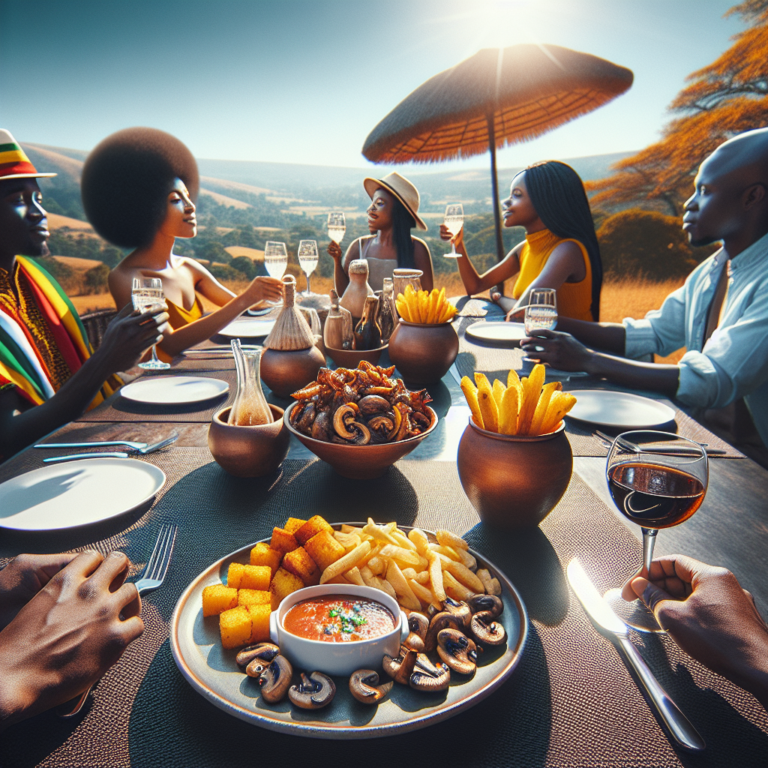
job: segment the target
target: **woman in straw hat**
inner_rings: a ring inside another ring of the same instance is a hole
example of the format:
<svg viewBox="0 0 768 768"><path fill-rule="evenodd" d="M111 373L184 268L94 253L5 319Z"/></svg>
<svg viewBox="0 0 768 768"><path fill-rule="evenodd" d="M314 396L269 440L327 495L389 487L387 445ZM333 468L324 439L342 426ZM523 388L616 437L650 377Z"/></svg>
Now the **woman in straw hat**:
<svg viewBox="0 0 768 768"><path fill-rule="evenodd" d="M411 235L411 230L415 227L425 232L428 227L418 215L419 193L415 186L400 174L393 172L381 179L366 178L363 183L366 191L372 201L367 211L369 231L371 235L359 238L351 244L343 258L340 246L334 242L329 243L328 252L335 262L334 277L336 290L341 296L349 283L348 272L349 264L355 259L366 259L369 267L369 284L374 291L382 290L384 277L392 277L395 268L414 268L422 271L421 284L423 289L432 290L434 281L433 268L429 249L425 242Z"/></svg>
<svg viewBox="0 0 768 768"><path fill-rule="evenodd" d="M582 181L574 169L559 161L547 161L532 165L514 177L509 198L502 202L505 227L521 226L525 228L527 238L507 254L506 258L480 276L468 258L463 238L463 228L454 238L445 226L440 227L442 240L452 240L460 257L457 261L461 278L469 295L479 294L511 278L516 278L511 300L495 292L491 296L508 312L507 319L518 319L520 309L527 304L530 291L536 288L548 288L557 290L558 314L586 321L598 321L602 278L602 267L597 239L589 205Z"/></svg>
<svg viewBox="0 0 768 768"><path fill-rule="evenodd" d="M81 187L85 212L94 229L106 240L120 247L134 249L109 274L109 289L118 308L130 303L133 278L161 278L172 329L158 347L158 353L167 359L215 334L248 308L282 297L281 281L267 277L256 277L239 297L222 285L198 261L172 253L176 237L191 238L197 235L195 200L199 189L199 177L196 161L187 147L173 136L152 128L133 128L120 131L106 138L91 152L83 168ZM221 308L203 318L202 296Z"/></svg>

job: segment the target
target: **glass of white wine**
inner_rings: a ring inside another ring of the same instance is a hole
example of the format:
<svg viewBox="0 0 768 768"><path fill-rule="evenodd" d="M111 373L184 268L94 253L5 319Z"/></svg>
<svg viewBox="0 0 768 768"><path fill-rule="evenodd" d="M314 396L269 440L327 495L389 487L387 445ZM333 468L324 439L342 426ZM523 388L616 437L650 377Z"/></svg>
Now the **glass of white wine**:
<svg viewBox="0 0 768 768"><path fill-rule="evenodd" d="M317 266L319 258L318 253L318 245L316 240L301 240L298 249L298 258L300 266L306 277L307 285L304 295L308 297L311 293L310 286L310 276Z"/></svg>
<svg viewBox="0 0 768 768"><path fill-rule="evenodd" d="M558 318L556 299L556 291L552 289L534 289L530 292L528 305L526 306L524 322L526 334L530 335L537 330L545 329L554 330L557 324Z"/></svg>
<svg viewBox="0 0 768 768"><path fill-rule="evenodd" d="M144 314L164 304L164 297L161 278L134 278L132 284L132 303L134 308ZM140 368L150 370L162 370L170 368L170 364L160 361L157 357L155 345L152 345L151 359L145 362L138 363Z"/></svg>
<svg viewBox="0 0 768 768"><path fill-rule="evenodd" d="M345 213L341 212L332 212L328 214L327 226L329 238L336 243L340 245L345 235L346 229Z"/></svg>
<svg viewBox="0 0 768 768"><path fill-rule="evenodd" d="M464 221L464 214L462 204L450 204L446 208L443 224L454 238L462 229ZM451 245L451 252L444 254L444 258L458 258L460 254L456 252L453 242Z"/></svg>
<svg viewBox="0 0 768 768"><path fill-rule="evenodd" d="M265 245L264 260L265 267L269 275L274 278L281 279L286 271L288 261L287 248L285 242L271 241L267 241ZM266 302L275 307L282 306L282 301L276 302Z"/></svg>

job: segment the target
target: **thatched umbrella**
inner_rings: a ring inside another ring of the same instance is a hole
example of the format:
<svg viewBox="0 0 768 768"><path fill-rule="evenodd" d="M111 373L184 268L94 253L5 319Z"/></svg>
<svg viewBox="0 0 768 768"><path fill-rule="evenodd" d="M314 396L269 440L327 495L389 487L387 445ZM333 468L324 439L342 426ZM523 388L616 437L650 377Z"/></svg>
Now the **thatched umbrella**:
<svg viewBox="0 0 768 768"><path fill-rule="evenodd" d="M629 89L633 81L633 72L596 56L553 45L522 44L500 49L484 49L453 67L432 77L403 100L369 134L363 148L363 156L376 163L433 162L478 154L490 149L494 201L499 201L495 150L509 144L529 140L599 107ZM494 203L498 259L503 258L499 205Z"/></svg>

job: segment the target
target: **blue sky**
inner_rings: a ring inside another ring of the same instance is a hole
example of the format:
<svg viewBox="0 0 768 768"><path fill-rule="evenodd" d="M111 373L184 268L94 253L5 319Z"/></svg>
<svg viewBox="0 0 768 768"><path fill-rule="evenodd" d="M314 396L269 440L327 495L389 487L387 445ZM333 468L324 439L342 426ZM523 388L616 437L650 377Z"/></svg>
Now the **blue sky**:
<svg viewBox="0 0 768 768"><path fill-rule="evenodd" d="M522 165L544 158L565 158L638 149L654 141L667 118L665 111L689 73L711 62L730 45L729 37L743 28L738 19L721 17L734 2L715 0L388 0L379 3L356 0L184 0L134 0L0 1L0 121L18 140L88 150L111 132L133 125L148 125L168 131L185 141L197 157L364 167L369 165L359 152L368 133L397 103L426 79L485 47L536 41L561 45L601 56L635 71L634 88L607 106L527 144L507 148L499 154L500 166ZM487 155L459 162L456 167L487 166Z"/></svg>

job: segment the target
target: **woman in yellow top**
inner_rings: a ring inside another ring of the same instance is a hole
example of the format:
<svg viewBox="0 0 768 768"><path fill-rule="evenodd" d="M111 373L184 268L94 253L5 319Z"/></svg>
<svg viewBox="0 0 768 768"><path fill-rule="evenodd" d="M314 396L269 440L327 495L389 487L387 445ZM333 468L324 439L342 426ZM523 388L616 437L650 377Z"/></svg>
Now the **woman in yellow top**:
<svg viewBox="0 0 768 768"><path fill-rule="evenodd" d="M199 177L196 161L186 146L172 135L151 128L133 128L117 132L103 141L91 152L83 168L81 188L85 212L97 233L116 246L135 249L109 273L109 288L118 309L130 303L133 278L156 277L161 278L171 327L158 346L158 354L167 360L218 332L249 307L262 305L265 300L279 300L283 294L281 281L267 277L256 277L239 297L221 284L197 260L173 254L175 238L191 238L198 234L194 200L199 189ZM221 308L204 317L200 295Z"/></svg>
<svg viewBox="0 0 768 768"><path fill-rule="evenodd" d="M504 227L523 226L526 232L526 239L510 251L504 259L480 276L469 259L463 242L463 229L452 239L460 257L457 261L461 278L469 295L479 294L508 279L517 277L511 299L492 293L492 297L507 313L507 319L518 318L517 312L527 304L530 291L535 288L548 288L557 290L558 315L589 321L599 321L600 294L602 282L602 267L597 239L589 205L581 179L571 167L558 161L546 161L528 167L513 179L509 198L502 202ZM441 234L442 240L452 240L450 232L442 225Z"/></svg>

